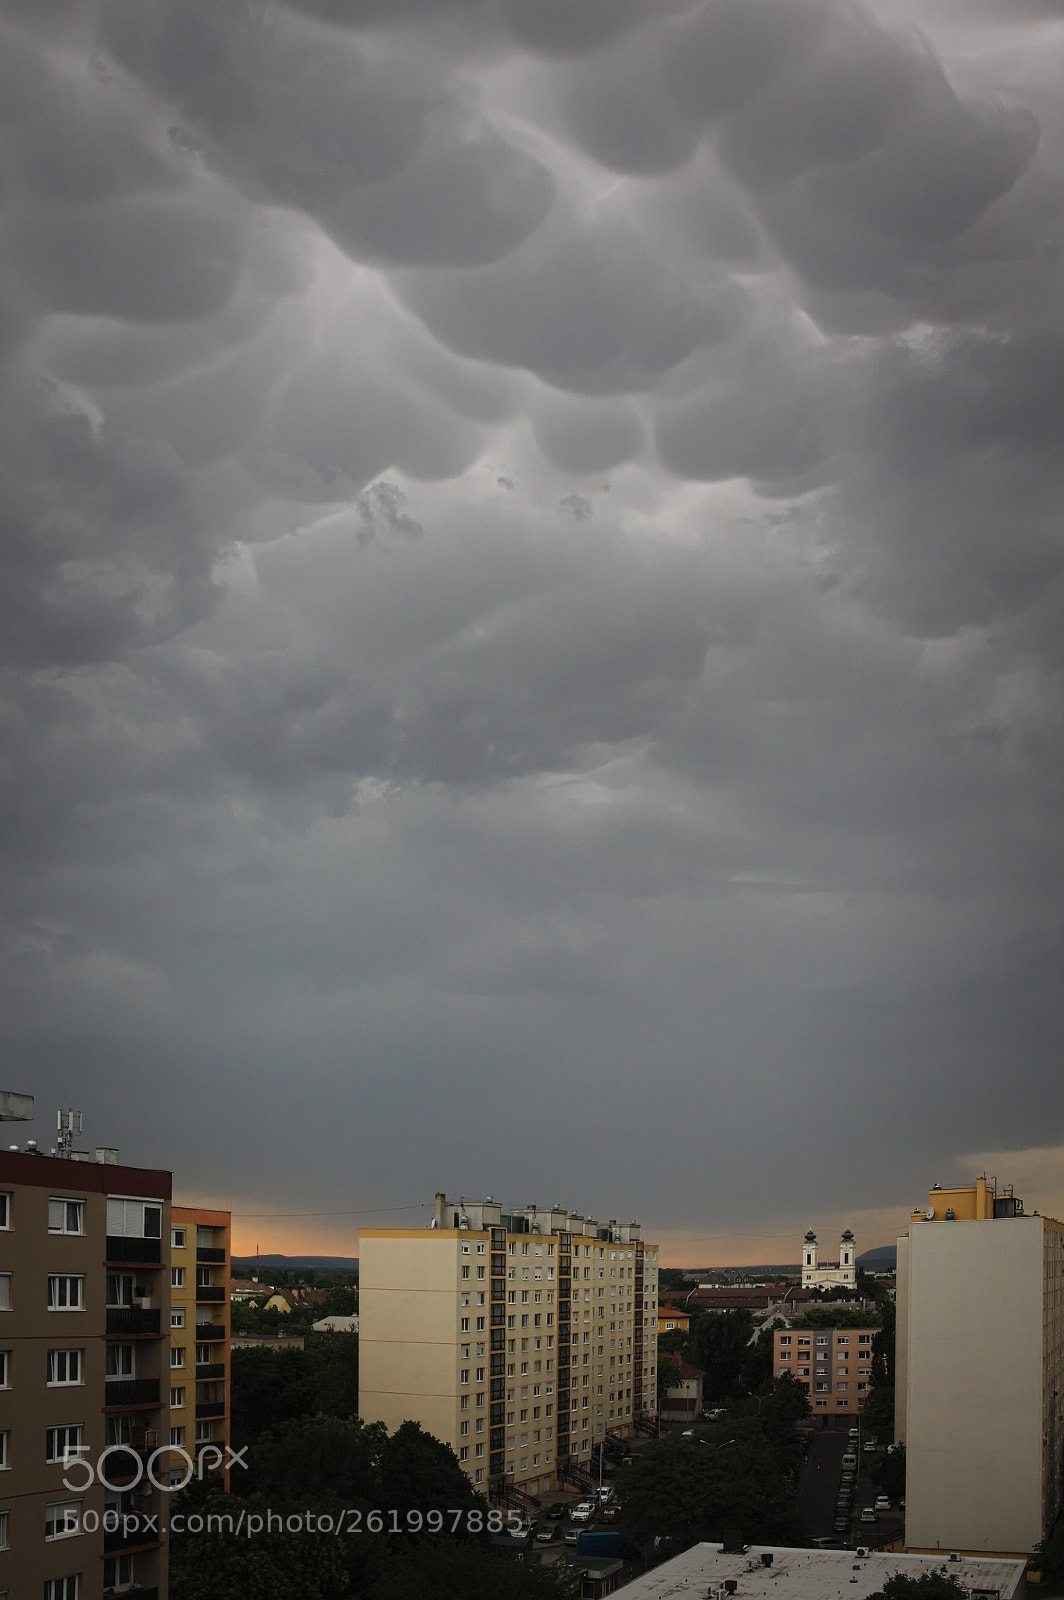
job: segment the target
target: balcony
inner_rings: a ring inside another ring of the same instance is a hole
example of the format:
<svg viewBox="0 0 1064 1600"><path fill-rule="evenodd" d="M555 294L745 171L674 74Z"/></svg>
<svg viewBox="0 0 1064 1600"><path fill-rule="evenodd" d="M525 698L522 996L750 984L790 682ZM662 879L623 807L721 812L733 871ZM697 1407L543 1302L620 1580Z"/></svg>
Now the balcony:
<svg viewBox="0 0 1064 1600"><path fill-rule="evenodd" d="M131 1336L160 1336L160 1314L159 1310L123 1307L106 1309L106 1335Z"/></svg>
<svg viewBox="0 0 1064 1600"><path fill-rule="evenodd" d="M105 1384L105 1407L159 1406L160 1402L160 1385L158 1377L143 1379L108 1379Z"/></svg>
<svg viewBox="0 0 1064 1600"><path fill-rule="evenodd" d="M154 1265L161 1265L161 1242L157 1239L145 1239L107 1235L105 1248L107 1263Z"/></svg>
<svg viewBox="0 0 1064 1600"><path fill-rule="evenodd" d="M225 1402L221 1401L197 1403L195 1409L195 1417L197 1421L207 1419L224 1417L226 1409Z"/></svg>
<svg viewBox="0 0 1064 1600"><path fill-rule="evenodd" d="M223 1287L196 1285L196 1303L224 1303L227 1294Z"/></svg>
<svg viewBox="0 0 1064 1600"><path fill-rule="evenodd" d="M132 1550L157 1547L161 1542L159 1531L150 1529L131 1531L124 1531L120 1528L110 1532L104 1531L104 1554L109 1555ZM144 1593L157 1596L157 1587L144 1591L132 1590L133 1595Z"/></svg>
<svg viewBox="0 0 1064 1600"><path fill-rule="evenodd" d="M198 1263L207 1264L224 1264L226 1259L226 1253L223 1248L211 1247L197 1247L196 1258Z"/></svg>
<svg viewBox="0 0 1064 1600"><path fill-rule="evenodd" d="M226 1327L222 1324L204 1323L197 1323L195 1327L195 1338L197 1342L221 1341L226 1339L227 1335Z"/></svg>
<svg viewBox="0 0 1064 1600"><path fill-rule="evenodd" d="M207 1363L197 1363L195 1369L195 1376L197 1380L223 1379L226 1375L226 1367L224 1362L209 1362Z"/></svg>
<svg viewBox="0 0 1064 1600"><path fill-rule="evenodd" d="M111 1600L111 1597L121 1597L121 1600L158 1600L159 1591L157 1586L146 1587L135 1584L132 1588L112 1589L103 1590L105 1600Z"/></svg>

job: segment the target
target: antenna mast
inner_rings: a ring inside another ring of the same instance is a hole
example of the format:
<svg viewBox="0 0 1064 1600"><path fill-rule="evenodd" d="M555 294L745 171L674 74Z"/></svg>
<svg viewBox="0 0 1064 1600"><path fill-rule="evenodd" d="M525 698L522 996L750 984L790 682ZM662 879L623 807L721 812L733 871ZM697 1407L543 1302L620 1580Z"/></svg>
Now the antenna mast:
<svg viewBox="0 0 1064 1600"><path fill-rule="evenodd" d="M60 1109L57 1114L57 1124L58 1134L55 1155L62 1159L70 1159L74 1138L81 1136L83 1125L83 1113L69 1109Z"/></svg>

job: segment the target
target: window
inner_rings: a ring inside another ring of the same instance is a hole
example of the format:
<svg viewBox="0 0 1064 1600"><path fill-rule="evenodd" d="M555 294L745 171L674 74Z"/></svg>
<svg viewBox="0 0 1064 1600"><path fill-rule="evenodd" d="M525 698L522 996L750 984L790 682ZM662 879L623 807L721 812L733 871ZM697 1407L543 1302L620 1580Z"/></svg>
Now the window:
<svg viewBox="0 0 1064 1600"><path fill-rule="evenodd" d="M185 1433L185 1428L182 1426L174 1427L169 1430L169 1442L171 1447L176 1448L183 1448Z"/></svg>
<svg viewBox="0 0 1064 1600"><path fill-rule="evenodd" d="M47 1382L49 1386L79 1385L82 1381L82 1357L83 1353L81 1349L60 1349L47 1351Z"/></svg>
<svg viewBox="0 0 1064 1600"><path fill-rule="evenodd" d="M44 1586L44 1600L79 1600L80 1574L47 1580Z"/></svg>
<svg viewBox="0 0 1064 1600"><path fill-rule="evenodd" d="M132 1587L134 1579L134 1559L132 1555L125 1554L105 1559L104 1565L104 1589L108 1594L111 1590L120 1591Z"/></svg>
<svg viewBox="0 0 1064 1600"><path fill-rule="evenodd" d="M159 1203L137 1199L107 1197L107 1234L111 1236L157 1239L161 1238L162 1208Z"/></svg>
<svg viewBox="0 0 1064 1600"><path fill-rule="evenodd" d="M211 1438L211 1425L209 1421L202 1421L195 1424L195 1441L197 1444L210 1442Z"/></svg>
<svg viewBox="0 0 1064 1600"><path fill-rule="evenodd" d="M198 1287L213 1287L212 1269L208 1266L201 1266L197 1268L196 1281Z"/></svg>
<svg viewBox="0 0 1064 1600"><path fill-rule="evenodd" d="M8 1549L8 1511L0 1511L0 1550Z"/></svg>
<svg viewBox="0 0 1064 1600"><path fill-rule="evenodd" d="M134 1282L132 1274L116 1273L108 1273L106 1280L106 1304L109 1309L132 1307Z"/></svg>
<svg viewBox="0 0 1064 1600"><path fill-rule="evenodd" d="M118 1344L109 1342L106 1347L105 1369L107 1378L125 1378L134 1376L135 1368L134 1346L129 1343Z"/></svg>
<svg viewBox="0 0 1064 1600"><path fill-rule="evenodd" d="M185 1364L185 1349L181 1346L172 1346L170 1352L170 1367L173 1369L183 1368Z"/></svg>
<svg viewBox="0 0 1064 1600"><path fill-rule="evenodd" d="M184 1407L184 1403L185 1391L184 1387L171 1387L169 1403L171 1409L179 1409Z"/></svg>
<svg viewBox="0 0 1064 1600"><path fill-rule="evenodd" d="M9 1467L9 1449L10 1433L8 1430L0 1431L0 1470L7 1470Z"/></svg>
<svg viewBox="0 0 1064 1600"><path fill-rule="evenodd" d="M45 1536L47 1542L80 1534L80 1518L82 1501L77 1499L51 1503L46 1506Z"/></svg>
<svg viewBox="0 0 1064 1600"><path fill-rule="evenodd" d="M185 1308L171 1308L171 1329L180 1329L185 1327Z"/></svg>
<svg viewBox="0 0 1064 1600"><path fill-rule="evenodd" d="M171 1267L171 1288L185 1288L185 1277L186 1269L183 1267Z"/></svg>
<svg viewBox="0 0 1064 1600"><path fill-rule="evenodd" d="M171 1248L185 1248L186 1231L184 1227L171 1227Z"/></svg>
<svg viewBox="0 0 1064 1600"><path fill-rule="evenodd" d="M47 1305L49 1310L83 1310L83 1284L84 1280L82 1275L48 1275L48 1294Z"/></svg>
<svg viewBox="0 0 1064 1600"><path fill-rule="evenodd" d="M459 1457L460 1461L467 1461L469 1458L469 1446L460 1446Z"/></svg>
<svg viewBox="0 0 1064 1600"><path fill-rule="evenodd" d="M0 1389L6 1389L10 1387L10 1351L0 1351Z"/></svg>
<svg viewBox="0 0 1064 1600"><path fill-rule="evenodd" d="M0 1229L9 1229L11 1225L10 1219L11 1213L11 1192L0 1191Z"/></svg>
<svg viewBox="0 0 1064 1600"><path fill-rule="evenodd" d="M79 1424L51 1427L46 1429L46 1462L51 1463L59 1463L66 1464L78 1455L81 1445L83 1426Z"/></svg>
<svg viewBox="0 0 1064 1600"><path fill-rule="evenodd" d="M50 1198L48 1204L48 1229L50 1233L82 1235L84 1231L84 1201L59 1198Z"/></svg>

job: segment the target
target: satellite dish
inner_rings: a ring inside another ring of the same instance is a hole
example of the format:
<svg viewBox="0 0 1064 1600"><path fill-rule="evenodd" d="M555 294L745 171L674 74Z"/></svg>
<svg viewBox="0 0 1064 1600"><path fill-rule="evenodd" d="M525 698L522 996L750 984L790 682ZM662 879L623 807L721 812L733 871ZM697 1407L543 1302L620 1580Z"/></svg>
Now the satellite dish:
<svg viewBox="0 0 1064 1600"><path fill-rule="evenodd" d="M926 1220L932 1220L935 1216L935 1210L933 1207L929 1207L925 1213Z"/></svg>

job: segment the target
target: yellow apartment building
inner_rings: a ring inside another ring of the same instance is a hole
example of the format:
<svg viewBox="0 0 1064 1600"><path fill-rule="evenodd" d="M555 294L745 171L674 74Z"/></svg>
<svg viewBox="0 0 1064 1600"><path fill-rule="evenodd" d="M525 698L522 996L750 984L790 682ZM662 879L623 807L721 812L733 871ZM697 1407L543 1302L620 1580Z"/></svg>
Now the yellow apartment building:
<svg viewBox="0 0 1064 1600"><path fill-rule="evenodd" d="M393 1430L405 1420L414 1420L453 1448L474 1485L487 1496L507 1485L535 1496L560 1486L567 1466L588 1470L596 1446L634 1432L636 1418L656 1415L658 1249L642 1240L638 1223L602 1223L558 1208L506 1210L496 1201L452 1201L438 1192L430 1229L360 1231L360 1414Z"/></svg>
<svg viewBox="0 0 1064 1600"><path fill-rule="evenodd" d="M230 1436L229 1412L230 1274L231 1213L174 1205L171 1213L170 1245L169 1443L196 1461L204 1447L215 1446L224 1461ZM174 1476L183 1477L189 1469L180 1457L172 1457ZM212 1450L208 1463L216 1459Z"/></svg>
<svg viewBox="0 0 1064 1600"><path fill-rule="evenodd" d="M690 1316L688 1312L669 1306L664 1305L657 1308L657 1329L659 1336L677 1330L688 1333L690 1325Z"/></svg>
<svg viewBox="0 0 1064 1600"><path fill-rule="evenodd" d="M828 1417L837 1416L849 1424L865 1404L871 1384L872 1352L876 1329L811 1329L787 1328L774 1333L774 1372L776 1376L790 1375L802 1384L809 1394L814 1417L819 1415L827 1426Z"/></svg>
<svg viewBox="0 0 1064 1600"><path fill-rule="evenodd" d="M895 1436L907 1446L906 1549L1026 1556L1052 1525L1061 1507L1061 1467L1064 1448L1064 1224L1028 1211L1010 1186L1001 1189L983 1176L971 1186L929 1190L927 1205L912 1211L908 1234L898 1240L896 1395Z"/></svg>

